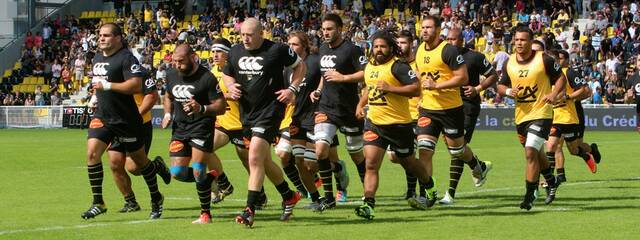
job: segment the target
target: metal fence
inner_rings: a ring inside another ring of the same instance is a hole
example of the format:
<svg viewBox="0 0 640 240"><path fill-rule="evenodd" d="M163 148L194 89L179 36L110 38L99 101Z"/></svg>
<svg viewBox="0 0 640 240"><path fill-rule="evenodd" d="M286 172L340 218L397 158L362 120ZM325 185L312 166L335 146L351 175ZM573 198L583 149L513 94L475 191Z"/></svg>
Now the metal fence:
<svg viewBox="0 0 640 240"><path fill-rule="evenodd" d="M62 121L63 117L62 106L0 106L0 128L62 128Z"/></svg>

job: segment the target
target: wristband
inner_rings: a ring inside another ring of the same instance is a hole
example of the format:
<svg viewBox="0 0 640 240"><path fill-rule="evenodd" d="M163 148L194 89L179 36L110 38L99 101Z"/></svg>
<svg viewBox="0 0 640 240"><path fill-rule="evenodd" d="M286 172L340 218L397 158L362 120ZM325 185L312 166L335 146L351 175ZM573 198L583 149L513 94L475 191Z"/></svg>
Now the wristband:
<svg viewBox="0 0 640 240"><path fill-rule="evenodd" d="M507 96L511 96L512 88L507 88L505 93L506 93Z"/></svg>
<svg viewBox="0 0 640 240"><path fill-rule="evenodd" d="M171 118L171 113L165 113L164 116L164 118L168 118L166 117Z"/></svg>
<svg viewBox="0 0 640 240"><path fill-rule="evenodd" d="M204 114L206 111L206 106L204 105L200 105L200 109L199 112L200 114Z"/></svg>
<svg viewBox="0 0 640 240"><path fill-rule="evenodd" d="M103 90L107 91L111 89L111 85L112 83L105 80L105 81L102 82Z"/></svg>
<svg viewBox="0 0 640 240"><path fill-rule="evenodd" d="M291 85L287 88L290 90L296 95L298 94L299 90L299 88L295 86Z"/></svg>
<svg viewBox="0 0 640 240"><path fill-rule="evenodd" d="M316 90L313 92L315 96L319 97L321 94L321 90L317 90L319 89Z"/></svg>

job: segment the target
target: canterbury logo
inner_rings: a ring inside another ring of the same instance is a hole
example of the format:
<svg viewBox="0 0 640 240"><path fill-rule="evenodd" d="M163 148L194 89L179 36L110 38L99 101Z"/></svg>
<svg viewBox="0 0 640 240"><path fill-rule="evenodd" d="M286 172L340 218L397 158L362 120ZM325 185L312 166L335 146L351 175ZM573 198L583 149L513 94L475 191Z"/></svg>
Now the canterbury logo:
<svg viewBox="0 0 640 240"><path fill-rule="evenodd" d="M263 66L259 61L261 61L264 59L261 57L241 57L238 62L238 65L241 70L250 71L258 71L262 70Z"/></svg>
<svg viewBox="0 0 640 240"><path fill-rule="evenodd" d="M413 70L409 70L408 75L410 79L412 79L417 77L415 72Z"/></svg>
<svg viewBox="0 0 640 240"><path fill-rule="evenodd" d="M335 61L333 60L337 58L337 56L333 55L326 55L322 57L320 61L320 64L322 68L334 68L336 65Z"/></svg>
<svg viewBox="0 0 640 240"><path fill-rule="evenodd" d="M462 64L464 63L464 59L462 55L458 55L456 58L456 60L458 64Z"/></svg>
<svg viewBox="0 0 640 240"><path fill-rule="evenodd" d="M366 57L364 56L360 56L359 59L360 64L363 65L367 64L368 61Z"/></svg>
<svg viewBox="0 0 640 240"><path fill-rule="evenodd" d="M131 73L136 74L136 73L140 73L142 72L141 67L139 64L135 64L131 65L130 69Z"/></svg>
<svg viewBox="0 0 640 240"><path fill-rule="evenodd" d="M191 99L190 98L194 96L193 95L190 91L191 89L195 89L195 87L190 85L177 85L173 87L171 92L173 96L179 100Z"/></svg>
<svg viewBox="0 0 640 240"><path fill-rule="evenodd" d="M93 67L93 74L96 75L101 75L103 76L108 74L108 72L107 68L108 68L110 64L108 63L95 63Z"/></svg>
<svg viewBox="0 0 640 240"><path fill-rule="evenodd" d="M634 88L636 93L636 94L640 94L640 83L639 83L637 84L636 84Z"/></svg>
<svg viewBox="0 0 640 240"><path fill-rule="evenodd" d="M154 86L155 85L155 81L151 78L150 78L146 80L145 81L145 86L148 88L150 88Z"/></svg>

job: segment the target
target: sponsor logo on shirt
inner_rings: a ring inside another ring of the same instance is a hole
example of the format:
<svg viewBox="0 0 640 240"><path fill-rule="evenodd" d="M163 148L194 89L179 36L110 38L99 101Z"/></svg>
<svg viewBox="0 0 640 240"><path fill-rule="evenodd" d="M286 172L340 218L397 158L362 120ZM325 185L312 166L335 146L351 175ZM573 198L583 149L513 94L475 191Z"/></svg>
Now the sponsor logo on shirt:
<svg viewBox="0 0 640 240"><path fill-rule="evenodd" d="M185 102L189 100L190 98L194 96L190 91L191 89L195 89L195 87L191 85L176 85L172 88L171 92L177 102Z"/></svg>
<svg viewBox="0 0 640 240"><path fill-rule="evenodd" d="M262 64L263 58L261 57L241 57L238 61L238 66L240 69L239 73L241 74L248 75L262 75L263 71L262 70L264 66Z"/></svg>

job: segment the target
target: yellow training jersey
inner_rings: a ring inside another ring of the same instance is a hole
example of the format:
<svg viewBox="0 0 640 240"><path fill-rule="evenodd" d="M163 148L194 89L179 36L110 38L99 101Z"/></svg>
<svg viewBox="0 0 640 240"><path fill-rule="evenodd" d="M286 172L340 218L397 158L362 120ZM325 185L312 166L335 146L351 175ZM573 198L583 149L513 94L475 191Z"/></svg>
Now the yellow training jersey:
<svg viewBox="0 0 640 240"><path fill-rule="evenodd" d="M415 73L411 69L408 64L392 59L386 63L378 65L374 65L370 63L366 66L364 71L365 77L365 82L368 92L368 107L367 117L373 124L378 125L406 124L412 122L412 118L409 109L409 98L407 97L391 93L385 93L377 89L378 81L383 81L392 86L402 86L417 82L418 80Z"/></svg>
<svg viewBox="0 0 640 240"><path fill-rule="evenodd" d="M571 99L572 100L567 100L554 106L553 111L553 124L578 124L579 120L575 105L575 100ZM574 84L574 76L568 76L571 75L575 75L572 73L567 71L568 68L561 69L567 78L566 87L566 94L569 95L573 93L579 86L576 85L580 83L581 79L579 78L575 79L576 82Z"/></svg>
<svg viewBox="0 0 640 240"><path fill-rule="evenodd" d="M294 110L294 106L296 105L290 104L286 107L285 111L285 115L282 121L281 122L279 129L280 130L287 128L291 125L292 121L292 117Z"/></svg>
<svg viewBox="0 0 640 240"><path fill-rule="evenodd" d="M515 117L516 125L528 121L542 119L553 119L553 106L544 102L542 97L551 93L552 84L561 73L559 65L555 63L553 59L545 55L541 52L534 52L530 60L523 62L518 62L515 55L508 60L505 71L500 81L501 84L507 85L517 89L518 93L515 99L516 104L515 113Z"/></svg>
<svg viewBox="0 0 640 240"><path fill-rule="evenodd" d="M219 126L227 130L238 130L242 129L242 124L240 120L239 103L234 100L227 99L227 105L226 112L222 115L216 116L216 126ZM224 93L228 93L228 89L222 80L222 68L214 65L211 71L218 81L220 89Z"/></svg>
<svg viewBox="0 0 640 240"><path fill-rule="evenodd" d="M456 47L449 45L446 41L442 41L435 49L427 50L424 42L419 46L416 55L416 60L417 72L422 82L427 78L431 78L437 83L445 82L451 79L453 75L453 71L464 64L464 58L459 53ZM421 107L430 110L443 110L456 108L463 105L460 93L460 87L455 87L446 89L432 90L423 89L422 94Z"/></svg>
<svg viewBox="0 0 640 240"><path fill-rule="evenodd" d="M145 95L141 93L138 93L134 94L134 99L138 108L140 107L143 101ZM147 123L147 122L151 121L152 116L151 115L151 111L148 111L148 112L142 115L143 123Z"/></svg>
<svg viewBox="0 0 640 240"><path fill-rule="evenodd" d="M422 97L413 97L409 98L409 110L411 117L414 120L412 121L417 121L417 120L419 116L418 108L421 98ZM414 60L410 62L409 61L409 65L414 72L417 72L416 61Z"/></svg>

